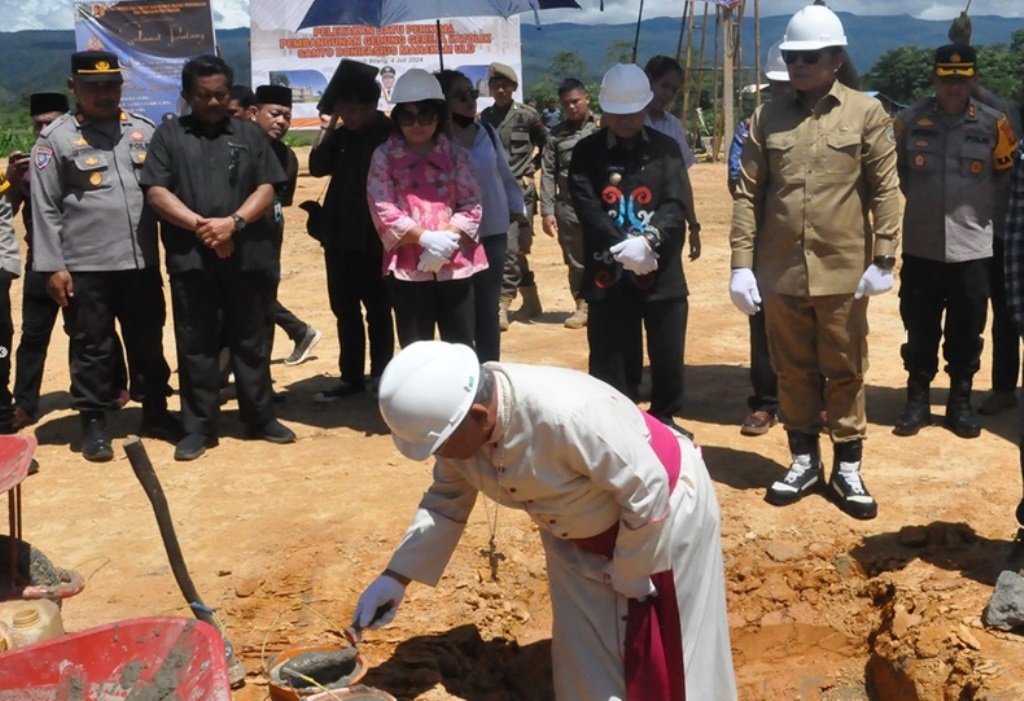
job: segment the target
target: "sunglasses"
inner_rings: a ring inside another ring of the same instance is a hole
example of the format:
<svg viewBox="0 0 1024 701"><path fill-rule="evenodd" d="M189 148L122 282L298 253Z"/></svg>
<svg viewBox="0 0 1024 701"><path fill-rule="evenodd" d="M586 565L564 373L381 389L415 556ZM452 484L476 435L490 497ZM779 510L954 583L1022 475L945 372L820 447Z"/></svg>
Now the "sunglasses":
<svg viewBox="0 0 1024 701"><path fill-rule="evenodd" d="M421 126L429 126L437 122L438 116L435 112L429 111L411 112L403 111L395 117L399 127L410 127L415 123Z"/></svg>
<svg viewBox="0 0 1024 701"><path fill-rule="evenodd" d="M480 93L478 89L472 89L449 93L449 98L461 101L469 99L474 100L478 100Z"/></svg>
<svg viewBox="0 0 1024 701"><path fill-rule="evenodd" d="M795 64L798 60L802 60L803 64L810 65L817 64L823 54L822 50L791 51L782 51L783 62L787 65Z"/></svg>

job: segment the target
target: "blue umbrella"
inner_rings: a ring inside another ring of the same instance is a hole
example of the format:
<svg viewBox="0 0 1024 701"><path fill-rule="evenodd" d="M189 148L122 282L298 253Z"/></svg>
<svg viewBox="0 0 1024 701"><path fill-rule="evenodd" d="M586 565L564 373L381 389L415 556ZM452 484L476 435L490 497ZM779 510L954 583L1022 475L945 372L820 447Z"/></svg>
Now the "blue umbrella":
<svg viewBox="0 0 1024 701"><path fill-rule="evenodd" d="M532 11L539 26L538 10L560 8L580 8L575 0L313 0L299 25L299 29L328 25L359 25L379 27L422 20L455 17L496 16L505 18Z"/></svg>

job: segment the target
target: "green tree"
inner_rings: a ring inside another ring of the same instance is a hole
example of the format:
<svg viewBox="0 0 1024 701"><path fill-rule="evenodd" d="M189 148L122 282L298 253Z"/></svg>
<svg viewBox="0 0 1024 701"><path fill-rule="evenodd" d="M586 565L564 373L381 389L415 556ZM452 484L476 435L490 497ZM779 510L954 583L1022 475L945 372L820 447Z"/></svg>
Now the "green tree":
<svg viewBox="0 0 1024 701"><path fill-rule="evenodd" d="M632 62L633 46L633 42L629 40L620 39L616 39L610 42L606 50L606 66L609 68L614 65L620 63L628 63Z"/></svg>
<svg viewBox="0 0 1024 701"><path fill-rule="evenodd" d="M879 92L896 102L908 105L931 92L934 53L932 49L912 46L904 46L885 52L864 76L865 87Z"/></svg>
<svg viewBox="0 0 1024 701"><path fill-rule="evenodd" d="M585 63L578 53L571 51L560 51L552 59L548 74L555 85L560 84L564 78L571 77L576 77L581 80L585 80L585 76L587 72L587 68Z"/></svg>

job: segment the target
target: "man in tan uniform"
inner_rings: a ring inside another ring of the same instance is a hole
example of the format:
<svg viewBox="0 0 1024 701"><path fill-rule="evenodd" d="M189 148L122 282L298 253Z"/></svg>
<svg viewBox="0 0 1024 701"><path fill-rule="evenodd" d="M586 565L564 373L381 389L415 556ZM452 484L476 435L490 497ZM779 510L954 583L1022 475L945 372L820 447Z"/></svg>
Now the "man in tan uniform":
<svg viewBox="0 0 1024 701"><path fill-rule="evenodd" d="M878 508L859 475L866 424L863 381L867 365L867 296L890 290L899 228L898 184L892 124L879 102L844 84L847 40L839 18L824 6L803 7L791 20L781 47L794 94L766 104L752 117L750 134L743 151L731 230L732 262L731 295L736 306L749 315L757 312L763 299L772 362L778 375L780 405L793 459L787 475L769 488L766 500L777 505L794 503L825 479L818 442L822 386L827 413L827 431L835 446L835 459L828 492L847 513L858 518L874 518Z"/></svg>

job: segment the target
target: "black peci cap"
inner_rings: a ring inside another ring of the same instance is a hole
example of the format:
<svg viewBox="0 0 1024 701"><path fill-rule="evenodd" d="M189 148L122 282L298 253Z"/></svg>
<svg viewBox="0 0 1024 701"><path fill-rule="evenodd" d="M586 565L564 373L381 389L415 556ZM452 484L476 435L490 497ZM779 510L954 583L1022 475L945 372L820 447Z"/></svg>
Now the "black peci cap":
<svg viewBox="0 0 1024 701"><path fill-rule="evenodd" d="M55 112L63 113L69 111L70 107L67 96L61 93L32 93L29 98L29 112L31 116Z"/></svg>
<svg viewBox="0 0 1024 701"><path fill-rule="evenodd" d="M378 102L380 89L375 80L378 72L375 66L343 58L322 95L317 107L318 111L322 113L333 113L335 103L340 99L344 99L365 104Z"/></svg>
<svg viewBox="0 0 1024 701"><path fill-rule="evenodd" d="M291 109L293 102L293 95L290 87L278 85L263 85L257 87L255 93L255 101L257 105L269 104L285 106Z"/></svg>
<svg viewBox="0 0 1024 701"><path fill-rule="evenodd" d="M937 78L956 77L972 77L976 75L976 52L973 47L961 44L950 44L938 48L935 53L934 70Z"/></svg>
<svg viewBox="0 0 1024 701"><path fill-rule="evenodd" d="M123 77L117 56L111 52L101 51L85 51L72 54L72 74L74 78L87 82L112 82L123 83Z"/></svg>

